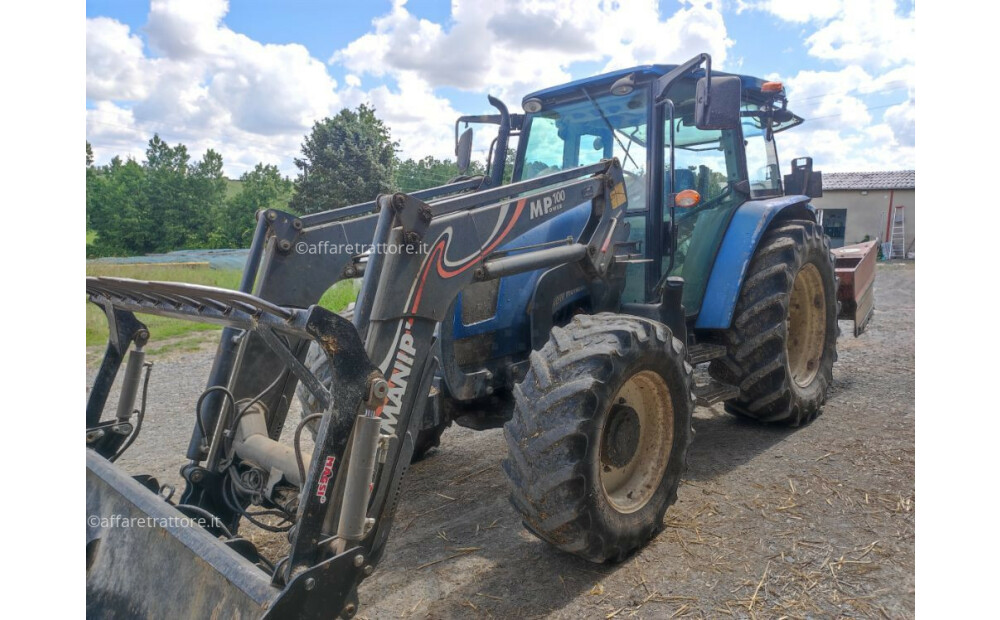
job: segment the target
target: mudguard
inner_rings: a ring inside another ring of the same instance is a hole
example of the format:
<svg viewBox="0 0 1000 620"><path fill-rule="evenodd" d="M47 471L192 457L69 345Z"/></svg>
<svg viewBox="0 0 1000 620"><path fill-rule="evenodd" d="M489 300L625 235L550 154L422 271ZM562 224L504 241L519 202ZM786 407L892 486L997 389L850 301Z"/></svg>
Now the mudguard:
<svg viewBox="0 0 1000 620"><path fill-rule="evenodd" d="M695 324L695 329L729 329L736 302L750 261L762 236L776 216L784 211L794 209L815 221L815 208L808 203L809 198L801 195L786 196L746 202L738 207L730 223L715 259L703 299L702 306Z"/></svg>

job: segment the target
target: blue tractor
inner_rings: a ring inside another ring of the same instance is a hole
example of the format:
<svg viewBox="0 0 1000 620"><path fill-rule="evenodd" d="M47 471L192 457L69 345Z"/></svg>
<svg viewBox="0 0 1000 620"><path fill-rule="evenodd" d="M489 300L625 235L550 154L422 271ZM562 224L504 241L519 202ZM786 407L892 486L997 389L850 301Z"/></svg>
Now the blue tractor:
<svg viewBox="0 0 1000 620"><path fill-rule="evenodd" d="M799 426L820 414L830 385L836 353L839 308L833 255L809 199L821 195L821 176L808 157L793 161L789 174L781 176L774 135L803 122L788 110L782 84L748 76L711 72L710 58L703 54L682 65L650 65L612 72L535 92L522 99L523 114L510 114L502 103L491 97L500 114L463 117L456 123L456 151L461 167L469 160L471 129L459 135L460 124L489 123L499 126L481 188L502 183L510 137L518 138L510 182L525 182L611 160L619 162L629 206L618 225L628 231L617 265L625 270L621 290L600 285L576 262L474 282L459 292L440 325L436 345L438 368L413 454L416 460L437 444L444 429L452 423L479 430L504 426L511 454L504 466L512 485L512 499L532 533L586 558L601 561L631 552L652 530L623 542L582 543L594 533L565 534L567 507L579 498L555 483L589 478L590 467L613 472L605 487L607 500L623 514L654 504L660 516L641 520L655 524L674 496L650 499L668 477L673 488L680 470L662 466L621 473L638 462L656 462L657 445L649 436L669 398L653 382L617 387L610 392L656 393L644 406L616 406L609 392L597 405L609 410L599 428L588 428L587 404L603 383L595 373L568 395L565 386L581 373L578 361L559 372L565 362L593 349L594 365L610 364L599 345L607 338L607 310L661 321L681 344L686 368L708 363L708 380L690 387L691 400L706 407L722 401L728 412L765 422ZM494 256L514 255L528 248L553 247L581 238L591 218L592 203L560 200L529 202L530 217L555 213L555 217L496 247ZM569 450L561 462L541 458L558 452L550 445L582 436L607 448L600 466ZM319 346L314 346L307 363L318 376L329 379L329 363ZM299 386L305 416L322 410L307 389ZM623 339L647 337L627 320L618 318ZM551 494L572 496L565 506L551 506ZM573 517L593 524L593 516L576 511ZM541 461L548 486L538 486ZM686 422L675 434L689 439ZM562 514L555 525L544 513ZM559 339L580 341L566 348ZM711 96L718 107L705 105Z"/></svg>
<svg viewBox="0 0 1000 620"><path fill-rule="evenodd" d="M694 388L702 405L725 401L728 411L764 421L800 425L819 414L829 383L835 354L836 314L835 285L827 246L808 198L821 195L821 177L808 158L794 161L789 176L781 176L774 135L803 121L787 110L782 85L752 77L714 73L717 96L739 97L738 117L733 127L702 128L696 125L697 83L706 70L691 70L664 92L661 87L678 66L650 65L605 74L529 94L522 102L525 115L471 118L507 125L519 139L513 171L515 183L616 157L621 162L630 206L623 223L629 227L635 257L629 258L622 307L654 301L666 290L679 295L683 313L669 318L675 335L685 338L690 364L709 362L713 383ZM593 301L582 275L575 277L571 266L474 284L460 293L441 344L457 364L445 366L444 385L448 415L460 424L479 428L506 423L513 405L512 390L529 369L528 353L543 348L552 326L565 324L573 315L593 312ZM503 251L579 236L589 214L581 205L499 248ZM821 255L824 265L801 269L804 254ZM802 304L818 295L824 306L814 311ZM492 177L505 158L494 149ZM794 254L776 250L788 246L787 237L796 243ZM503 135L493 144L505 148L507 138ZM786 265L786 273L778 274L775 264Z"/></svg>
<svg viewBox="0 0 1000 620"><path fill-rule="evenodd" d="M486 175L460 177L443 186L301 217L275 210L261 212L240 290L107 278L88 278L88 297L109 315L111 340L87 403L88 511L158 517L213 517L208 525L129 531L88 526L88 608L109 612L128 608L161 562L183 563L194 572L154 584L163 595L141 602L152 615L200 615L207 610L276 617L352 617L357 611L356 589L383 556L403 476L411 461L435 445L451 422L477 429L503 427L509 454L503 463L512 502L530 532L563 550L594 562L619 561L659 533L685 468L694 406L722 402L732 414L796 427L819 416L830 386L840 318L853 318L859 334L873 309L870 282L859 275L838 293L837 266L809 198L821 195L821 178L808 158L793 160L789 173L781 175L774 135L803 121L788 110L782 84L713 71L704 53L680 65L652 65L619 71L531 93L521 102L525 114L512 114L492 97L499 114L458 119L455 149L462 167L470 159L471 129L458 136L459 123L494 123L498 128ZM136 411L147 331L135 312L225 324L207 388L197 403L179 502L163 501L156 480L129 478L112 465L140 432L144 405ZM290 523L288 554L271 564L235 532L256 506ZM362 278L352 313L336 315L316 305L329 286L348 278ZM115 418L102 420L103 408L125 354L129 355ZM290 445L278 441L296 389L304 409ZM509 138L518 137L511 179L504 183ZM315 433L312 451L300 445L306 428ZM693 367L708 363L708 372L696 383ZM320 251L367 244L364 250ZM868 264L870 254L844 260Z"/></svg>

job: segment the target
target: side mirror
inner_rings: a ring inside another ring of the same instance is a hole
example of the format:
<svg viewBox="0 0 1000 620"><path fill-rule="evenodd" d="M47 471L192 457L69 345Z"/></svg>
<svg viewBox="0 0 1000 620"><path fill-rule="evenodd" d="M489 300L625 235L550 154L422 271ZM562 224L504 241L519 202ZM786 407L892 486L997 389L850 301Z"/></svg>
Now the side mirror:
<svg viewBox="0 0 1000 620"><path fill-rule="evenodd" d="M695 108L695 124L698 129L707 130L719 130L734 129L740 125L741 80L735 76L716 76L711 78L704 77L699 79L696 85Z"/></svg>
<svg viewBox="0 0 1000 620"><path fill-rule="evenodd" d="M471 161L471 157L473 134L472 128L467 128L461 135L457 142L455 152L457 160L457 166L460 174L464 174L469 168Z"/></svg>

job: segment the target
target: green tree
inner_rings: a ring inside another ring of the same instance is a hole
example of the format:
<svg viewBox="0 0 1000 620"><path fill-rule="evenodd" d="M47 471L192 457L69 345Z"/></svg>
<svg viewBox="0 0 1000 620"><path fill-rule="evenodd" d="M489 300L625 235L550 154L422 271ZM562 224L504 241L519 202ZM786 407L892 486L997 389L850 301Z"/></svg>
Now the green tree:
<svg viewBox="0 0 1000 620"><path fill-rule="evenodd" d="M209 149L201 160L191 163L186 145L171 146L156 135L148 143L145 160L142 165L130 159L124 163L118 156L105 167L94 167L92 151L88 142L87 159L87 228L98 233L98 241L87 253L125 255L167 251L188 247L209 247L218 214L224 209L227 185L223 172L223 161L219 152Z"/></svg>
<svg viewBox="0 0 1000 620"><path fill-rule="evenodd" d="M94 207L94 196L99 179L99 175L93 165L94 158L91 145L88 140L86 143L86 199L85 203L86 217L86 226L88 231L92 229L91 218L91 213Z"/></svg>
<svg viewBox="0 0 1000 620"><path fill-rule="evenodd" d="M395 174L395 185L401 192L411 192L444 184L460 174L455 163L450 160L439 160L430 156L418 160L408 159L404 161L399 161Z"/></svg>
<svg viewBox="0 0 1000 620"><path fill-rule="evenodd" d="M456 163L449 159L439 160L430 155L419 160L408 159L399 161L395 173L395 187L401 192L411 192L445 184L459 176L478 176L485 174L485 169L482 163L478 161L471 161L468 170L460 175Z"/></svg>
<svg viewBox="0 0 1000 620"><path fill-rule="evenodd" d="M98 235L92 251L98 255L129 255L147 253L159 249L158 231L150 223L150 205L146 198L146 170L133 159L123 162L120 157L116 157L107 165L95 173L93 185L88 187L90 201L88 205L91 225Z"/></svg>
<svg viewBox="0 0 1000 620"><path fill-rule="evenodd" d="M256 224L255 215L257 211L270 208L286 209L292 194L293 184L291 180L282 176L276 166L258 163L254 169L240 176L241 185L239 193L226 201L217 221L213 240L215 247L247 247L251 241Z"/></svg>
<svg viewBox="0 0 1000 620"><path fill-rule="evenodd" d="M293 160L300 172L296 180L290 207L299 213L312 213L372 200L379 194L391 190L396 159L395 152L398 143L392 141L389 129L376 115L373 107L362 104L355 110L343 109L334 117L321 120L316 123L302 145L302 157Z"/></svg>
<svg viewBox="0 0 1000 620"><path fill-rule="evenodd" d="M502 182L504 185L509 184L512 180L516 157L517 147L517 143L510 143L506 155L504 165L504 173Z"/></svg>
<svg viewBox="0 0 1000 620"><path fill-rule="evenodd" d="M191 202L188 206L189 219L183 247L213 247L211 236L220 212L225 210L226 204L227 181L223 173L223 160L221 155L210 148L201 160L190 166L187 182Z"/></svg>
<svg viewBox="0 0 1000 620"><path fill-rule="evenodd" d="M186 147L182 144L172 147L155 134L153 138L149 141L144 165L147 183L145 195L148 204L151 208L151 217L148 226L157 232L157 242L153 251L166 251L183 247L188 239L193 220L199 219L193 213L192 198L187 181L190 158Z"/></svg>

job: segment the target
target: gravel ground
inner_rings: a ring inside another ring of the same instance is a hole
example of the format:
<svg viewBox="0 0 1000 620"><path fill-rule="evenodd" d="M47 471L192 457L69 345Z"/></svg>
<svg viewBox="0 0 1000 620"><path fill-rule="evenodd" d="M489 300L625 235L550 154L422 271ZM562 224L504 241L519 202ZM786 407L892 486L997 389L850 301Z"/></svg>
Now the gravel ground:
<svg viewBox="0 0 1000 620"><path fill-rule="evenodd" d="M914 264L880 264L876 284L877 312L867 332L855 340L844 322L831 395L821 418L797 431L742 422L717 408L695 411L696 436L677 504L666 513L666 529L649 546L617 566L594 565L554 550L526 532L506 498L506 484L499 464L505 453L501 430L478 432L452 426L436 452L410 469L384 561L360 589L361 618L532 617L576 618L759 617L913 617L914 607ZM193 405L208 375L213 349L212 336L199 335L149 354L155 363L144 433L119 463L131 473L149 473L176 486L193 419ZM248 527L244 531L272 556L281 554L284 544L279 537ZM297 405L289 416L290 423L299 417Z"/></svg>

